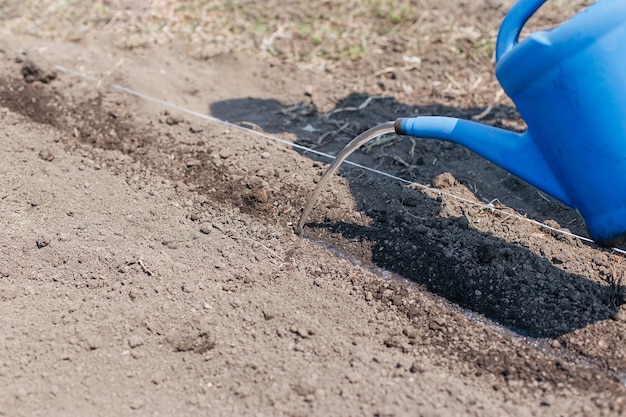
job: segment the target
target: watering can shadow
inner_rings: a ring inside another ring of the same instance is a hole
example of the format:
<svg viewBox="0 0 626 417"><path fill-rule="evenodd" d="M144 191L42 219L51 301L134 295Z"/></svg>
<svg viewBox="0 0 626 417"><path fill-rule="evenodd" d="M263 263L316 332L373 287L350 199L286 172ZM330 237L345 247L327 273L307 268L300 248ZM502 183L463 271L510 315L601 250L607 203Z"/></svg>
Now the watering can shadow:
<svg viewBox="0 0 626 417"><path fill-rule="evenodd" d="M578 210L585 222L590 235L599 245L612 246L626 243L626 120L626 9L622 0L600 0L557 27L547 31L535 32L518 43L519 35L526 22L547 0L520 0L509 12L501 25L496 44L496 76L506 93L513 101L528 126L527 131L521 134L470 121L447 117L425 116L398 119L395 123L395 133L417 137L447 140L464 146L567 205Z"/></svg>

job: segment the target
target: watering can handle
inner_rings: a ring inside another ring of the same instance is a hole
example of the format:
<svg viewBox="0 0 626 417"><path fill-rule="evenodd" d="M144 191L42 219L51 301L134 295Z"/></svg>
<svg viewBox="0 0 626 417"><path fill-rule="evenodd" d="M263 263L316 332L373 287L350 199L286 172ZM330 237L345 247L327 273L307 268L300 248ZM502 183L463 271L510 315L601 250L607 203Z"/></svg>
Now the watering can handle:
<svg viewBox="0 0 626 417"><path fill-rule="evenodd" d="M523 27L527 21L547 0L519 0L510 10L507 14L500 27L496 43L496 63L518 43L518 39Z"/></svg>

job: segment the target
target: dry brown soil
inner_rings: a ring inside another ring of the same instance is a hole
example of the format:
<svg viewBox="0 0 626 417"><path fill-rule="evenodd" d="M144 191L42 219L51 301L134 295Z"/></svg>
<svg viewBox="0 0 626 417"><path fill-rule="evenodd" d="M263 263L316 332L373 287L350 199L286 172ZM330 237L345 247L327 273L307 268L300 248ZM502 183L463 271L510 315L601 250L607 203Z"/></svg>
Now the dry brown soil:
<svg viewBox="0 0 626 417"><path fill-rule="evenodd" d="M454 1L414 1L422 19L397 23L402 31L387 30L385 41L347 55L313 41L317 56L296 57L312 40L278 35L198 58L182 40L121 46L112 18L78 38L31 35L18 2L0 2L4 13L0 44L0 247L0 416L134 415L371 416L609 416L626 414L626 366L624 289L621 283L626 264L623 255L539 226L528 219L584 236L584 223L574 212L461 147L437 141L389 138L355 154L352 160L434 188L428 191L354 167L345 167L325 193L301 237L294 233L294 223L328 160L287 143L335 154L351 137L374 125L404 115L435 114L469 118L483 113L480 121L512 129L525 128L513 106L499 91L491 72L494 32L511 1ZM580 9L580 2L555 1L532 25L543 28ZM305 2L266 3L279 16L298 16ZM320 2L311 13L320 20L333 15L333 2ZM115 2L126 17L146 12ZM41 15L28 23L47 27ZM203 118L202 114L229 121L230 125ZM414 35L411 52L401 45ZM287 141L278 143L258 133Z"/></svg>

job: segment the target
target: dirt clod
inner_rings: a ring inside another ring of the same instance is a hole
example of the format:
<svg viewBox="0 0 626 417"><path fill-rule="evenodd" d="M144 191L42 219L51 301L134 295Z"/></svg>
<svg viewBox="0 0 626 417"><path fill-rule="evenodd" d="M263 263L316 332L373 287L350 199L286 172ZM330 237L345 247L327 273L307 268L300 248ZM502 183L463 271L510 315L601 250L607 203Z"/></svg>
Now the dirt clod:
<svg viewBox="0 0 626 417"><path fill-rule="evenodd" d="M196 329L188 328L173 330L167 335L166 340L177 352L188 352L193 351L197 353L204 353L215 348L216 342L212 333L208 331L200 331Z"/></svg>
<svg viewBox="0 0 626 417"><path fill-rule="evenodd" d="M40 82L46 84L56 79L58 74L54 71L47 71L42 69L38 66L32 62L28 61L22 65L21 74L25 82L30 83L36 82Z"/></svg>
<svg viewBox="0 0 626 417"><path fill-rule="evenodd" d="M477 249L477 257L479 262L485 264L489 263L496 258L497 254L496 249L492 245L488 244L481 244Z"/></svg>
<svg viewBox="0 0 626 417"><path fill-rule="evenodd" d="M431 183L434 188L445 189L453 187L457 182L453 175L449 172L445 172L437 176L432 179Z"/></svg>

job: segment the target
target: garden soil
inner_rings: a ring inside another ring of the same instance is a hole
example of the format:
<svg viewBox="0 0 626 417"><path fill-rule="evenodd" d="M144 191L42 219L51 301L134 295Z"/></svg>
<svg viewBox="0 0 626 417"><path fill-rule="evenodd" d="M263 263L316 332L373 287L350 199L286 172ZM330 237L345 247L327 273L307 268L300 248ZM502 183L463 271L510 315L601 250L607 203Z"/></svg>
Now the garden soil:
<svg viewBox="0 0 626 417"><path fill-rule="evenodd" d="M513 105L498 93L489 58L472 60L435 42L419 59L404 56L395 49L332 66L306 65L255 50L230 51L199 60L177 42L120 49L105 31L89 33L78 41L33 37L5 26L0 43L0 359L0 416L136 415L295 416L613 416L626 414L626 313L622 278L626 267L624 255L562 232L585 236L584 224L577 213L459 146L440 141L386 137L357 152L351 160L408 180L411 184L348 165L331 182L299 237L293 230L302 209L329 160L317 152L336 154L352 137L381 122L408 115L436 114L475 119L511 130L525 129ZM506 10L492 2L443 2L456 20L493 19L494 28Z"/></svg>

